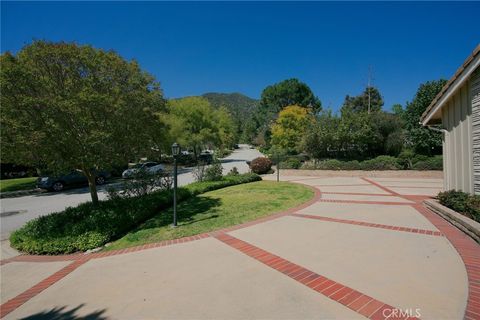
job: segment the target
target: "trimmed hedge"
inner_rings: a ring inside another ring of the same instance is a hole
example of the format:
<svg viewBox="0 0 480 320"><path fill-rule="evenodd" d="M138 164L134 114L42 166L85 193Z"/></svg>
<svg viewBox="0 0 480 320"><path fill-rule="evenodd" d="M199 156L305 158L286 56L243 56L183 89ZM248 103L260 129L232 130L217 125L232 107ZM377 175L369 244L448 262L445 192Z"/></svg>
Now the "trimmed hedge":
<svg viewBox="0 0 480 320"><path fill-rule="evenodd" d="M480 222L480 195L471 195L467 193L459 191L453 190L448 190L450 191L440 192L437 197L437 198L441 204L451 209L469 217L476 221Z"/></svg>
<svg viewBox="0 0 480 320"><path fill-rule="evenodd" d="M405 160L401 158L397 158L383 155L369 160L365 160L360 162L356 160L348 161L343 161L335 159L316 161L304 162L300 169L323 170L397 170L406 169ZM442 155L431 157L422 156L416 157L413 161L413 165L412 169L417 170L443 170L443 164Z"/></svg>
<svg viewBox="0 0 480 320"><path fill-rule="evenodd" d="M96 207L89 203L80 204L76 207L70 207L59 213L54 213L29 221L21 228L12 233L10 240L12 247L24 252L35 254L63 254L92 249L99 247L122 236L132 229L172 204L172 190L161 190L144 196L132 198L124 198L102 201ZM177 189L178 200L181 201L202 193L230 186L262 180L259 176L252 173L240 175L228 175L218 181L196 182Z"/></svg>

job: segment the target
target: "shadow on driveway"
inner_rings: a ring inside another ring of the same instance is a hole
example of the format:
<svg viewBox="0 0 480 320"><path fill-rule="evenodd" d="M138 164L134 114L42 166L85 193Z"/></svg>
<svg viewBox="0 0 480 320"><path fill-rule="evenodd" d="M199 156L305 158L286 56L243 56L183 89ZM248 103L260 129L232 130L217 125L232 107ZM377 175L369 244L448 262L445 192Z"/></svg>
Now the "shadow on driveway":
<svg viewBox="0 0 480 320"><path fill-rule="evenodd" d="M105 320L109 318L103 315L106 311L106 309L98 310L88 314L80 316L76 315L76 312L84 306L84 304L80 304L80 305L67 311L67 306L60 307L56 307L50 310L45 310L27 317L21 318L23 320L74 320L78 319L89 320Z"/></svg>

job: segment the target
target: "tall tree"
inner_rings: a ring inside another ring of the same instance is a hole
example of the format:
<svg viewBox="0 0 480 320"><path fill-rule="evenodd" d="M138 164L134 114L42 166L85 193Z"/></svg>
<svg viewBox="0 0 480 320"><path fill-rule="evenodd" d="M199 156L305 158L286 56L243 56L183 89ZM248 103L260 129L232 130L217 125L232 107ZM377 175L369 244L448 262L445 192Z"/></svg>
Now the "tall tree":
<svg viewBox="0 0 480 320"><path fill-rule="evenodd" d="M290 153L300 152L300 144L305 131L308 126L313 124L313 120L310 109L294 105L285 107L279 114L279 115L272 127L272 145L278 148L285 150Z"/></svg>
<svg viewBox="0 0 480 320"><path fill-rule="evenodd" d="M424 127L420 124L420 118L422 114L441 90L447 81L442 79L437 81L429 81L420 85L413 100L407 104L403 116L405 124L407 144L411 147L418 153L429 155L436 154L441 154L442 148L441 133L429 129Z"/></svg>
<svg viewBox="0 0 480 320"><path fill-rule="evenodd" d="M199 97L185 97L187 98L176 99L168 101L167 106L168 112L165 116L165 120L170 130L170 141L176 140L184 146L193 149L196 157L203 147L208 146L230 146L236 140L234 124L230 114L225 108L215 109L205 98Z"/></svg>
<svg viewBox="0 0 480 320"><path fill-rule="evenodd" d="M253 120L257 127L257 139L261 136L267 146L269 143L269 137L271 136L270 127L272 123L276 118L281 110L286 107L292 105L296 105L300 107L309 108L313 113L317 113L321 111L321 102L313 93L309 87L304 83L295 78L291 78L266 87L261 94L261 99L257 111L254 115Z"/></svg>
<svg viewBox="0 0 480 320"><path fill-rule="evenodd" d="M57 172L74 169L81 170L88 180L92 201L96 204L98 200L95 183L95 172L119 163L123 163L140 155L144 156L162 147L161 140L164 130L157 120L157 115L164 107L164 102L160 88L154 78L140 69L139 65L134 61L126 61L113 51L98 50L90 46L81 46L71 43L37 41L25 47L16 55L6 53L1 56L0 84L2 112L1 111L2 160L36 166L42 166Z"/></svg>
<svg viewBox="0 0 480 320"><path fill-rule="evenodd" d="M361 95L353 96L346 95L344 103L342 107L342 111L346 110L350 110L354 112L376 112L380 111L384 103L383 99L378 89L374 87L367 87Z"/></svg>

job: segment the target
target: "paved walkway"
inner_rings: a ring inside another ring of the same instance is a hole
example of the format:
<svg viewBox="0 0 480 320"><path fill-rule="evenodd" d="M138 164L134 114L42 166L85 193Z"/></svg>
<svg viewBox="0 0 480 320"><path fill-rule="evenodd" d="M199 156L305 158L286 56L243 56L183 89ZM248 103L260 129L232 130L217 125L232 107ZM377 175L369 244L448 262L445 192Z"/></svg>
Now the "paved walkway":
<svg viewBox="0 0 480 320"><path fill-rule="evenodd" d="M2 261L1 272L2 277L1 314L6 319L17 319L30 316L49 318L130 319L404 319L480 319L480 246L420 204L422 200L437 193L441 187L441 179L425 179L288 176L287 180L308 185L315 189L316 195L312 201L297 208L253 222L212 233L112 252L56 257L21 256Z"/></svg>

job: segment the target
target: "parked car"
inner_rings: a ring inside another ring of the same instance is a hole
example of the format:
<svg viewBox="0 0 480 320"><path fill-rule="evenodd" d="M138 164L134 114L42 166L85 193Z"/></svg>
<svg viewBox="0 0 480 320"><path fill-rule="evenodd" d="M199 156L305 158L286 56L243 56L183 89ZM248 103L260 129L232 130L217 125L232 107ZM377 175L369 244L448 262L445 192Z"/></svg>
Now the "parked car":
<svg viewBox="0 0 480 320"><path fill-rule="evenodd" d="M203 152L198 156L198 160L207 164L211 164L213 161L213 155L211 153L207 152Z"/></svg>
<svg viewBox="0 0 480 320"><path fill-rule="evenodd" d="M122 177L126 179L128 178L132 178L135 174L143 170L148 174L158 174L164 171L164 166L156 162L144 162L146 163L142 163L138 164L133 167L126 170L122 173Z"/></svg>
<svg viewBox="0 0 480 320"><path fill-rule="evenodd" d="M81 171L73 170L69 173L64 175L52 176L42 176L37 179L37 188L39 188L58 192L63 190L68 187L88 185L88 181L85 175ZM101 171L97 173L95 180L97 185L102 185L106 183L107 179L111 176L109 172Z"/></svg>

